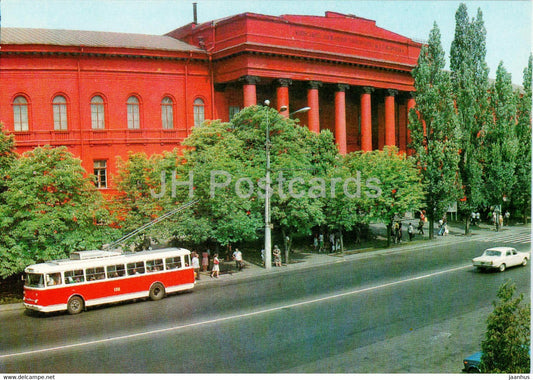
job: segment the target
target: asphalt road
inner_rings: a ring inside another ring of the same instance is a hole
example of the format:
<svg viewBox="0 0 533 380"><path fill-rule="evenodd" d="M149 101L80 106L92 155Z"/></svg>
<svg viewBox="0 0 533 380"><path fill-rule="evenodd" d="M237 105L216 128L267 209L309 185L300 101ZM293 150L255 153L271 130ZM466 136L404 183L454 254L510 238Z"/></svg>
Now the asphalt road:
<svg viewBox="0 0 533 380"><path fill-rule="evenodd" d="M485 322L499 286L508 278L516 282L518 293L530 294L530 266L510 269L502 273L479 273L470 266L470 259L484 248L497 244L480 241L399 253L381 253L324 267L317 267L207 287L198 287L191 292L170 296L158 302L141 301L96 308L76 316L57 314L46 316L29 315L19 310L0 312L0 373L262 373L293 372L364 373L406 373L411 372L460 373L463 356L479 350L485 329ZM530 249L528 244L513 244L520 249Z"/></svg>

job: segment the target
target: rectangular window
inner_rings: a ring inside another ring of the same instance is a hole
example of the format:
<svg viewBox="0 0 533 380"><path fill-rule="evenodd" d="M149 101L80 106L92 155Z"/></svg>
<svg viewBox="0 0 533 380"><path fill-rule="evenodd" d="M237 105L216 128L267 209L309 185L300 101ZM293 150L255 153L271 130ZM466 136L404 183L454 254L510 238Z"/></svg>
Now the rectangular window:
<svg viewBox="0 0 533 380"><path fill-rule="evenodd" d="M25 104L13 104L14 120L14 130L18 132L27 131L29 130L28 115L28 106Z"/></svg>
<svg viewBox="0 0 533 380"><path fill-rule="evenodd" d="M140 129L139 105L137 104L128 104L127 107L128 125L128 129Z"/></svg>
<svg viewBox="0 0 533 380"><path fill-rule="evenodd" d="M94 182L96 187L100 189L108 188L107 187L107 161L105 160L97 160L95 161L94 162Z"/></svg>
<svg viewBox="0 0 533 380"><path fill-rule="evenodd" d="M61 273L51 273L46 275L46 283L47 287L61 285L62 283L61 277Z"/></svg>
<svg viewBox="0 0 533 380"><path fill-rule="evenodd" d="M62 103L63 104L54 104L53 107L54 129L57 130L67 130L67 105Z"/></svg>
<svg viewBox="0 0 533 380"><path fill-rule="evenodd" d="M229 117L230 121L239 111L240 113L240 107L236 106L229 106Z"/></svg>
<svg viewBox="0 0 533 380"><path fill-rule="evenodd" d="M105 279L105 274L104 267L96 267L94 268L87 268L86 271L86 280L89 281L101 280Z"/></svg>
<svg viewBox="0 0 533 380"><path fill-rule="evenodd" d="M146 271L149 272L161 271L163 268L163 260L161 259L156 259L158 260L154 260L146 261Z"/></svg>
<svg viewBox="0 0 533 380"><path fill-rule="evenodd" d="M145 272L144 262L136 262L134 263L128 263L127 265L128 275L133 275L146 273Z"/></svg>
<svg viewBox="0 0 533 380"><path fill-rule="evenodd" d="M91 115L92 129L104 129L105 127L104 105L105 104L91 104Z"/></svg>
<svg viewBox="0 0 533 380"><path fill-rule="evenodd" d="M121 277L125 275L125 266L122 264L117 265L107 266L107 274L108 278L114 278Z"/></svg>
<svg viewBox="0 0 533 380"><path fill-rule="evenodd" d="M84 282L84 275L83 270L79 269L81 270L65 271L64 275L65 277L65 281L67 284L78 283Z"/></svg>
<svg viewBox="0 0 533 380"><path fill-rule="evenodd" d="M182 264L181 263L181 257L172 257L170 258L166 258L166 269L170 270L178 268L181 268Z"/></svg>

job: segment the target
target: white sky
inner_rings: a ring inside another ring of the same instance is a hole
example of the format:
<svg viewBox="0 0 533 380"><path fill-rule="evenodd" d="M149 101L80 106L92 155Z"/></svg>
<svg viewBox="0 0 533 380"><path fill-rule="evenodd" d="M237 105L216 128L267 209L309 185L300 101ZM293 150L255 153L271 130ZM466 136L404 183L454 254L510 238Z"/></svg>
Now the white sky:
<svg viewBox="0 0 533 380"><path fill-rule="evenodd" d="M140 33L161 35L192 21L192 0L0 0L1 22L2 27L28 27ZM204 22L246 12L274 15L288 14L321 15L328 11L352 14L377 21L378 26L417 40L427 40L434 21L439 25L443 45L449 61L449 48L454 36L455 14L460 2L443 0L437 1L418 0L413 1L393 0L385 1L335 0L260 0L195 0L198 4L198 22ZM505 68L512 74L514 84L522 84L523 75L532 47L532 2L527 0L503 1L466 1L470 18L475 17L478 7L482 10L487 31L487 59L490 69L490 77L494 77L499 62L503 60Z"/></svg>

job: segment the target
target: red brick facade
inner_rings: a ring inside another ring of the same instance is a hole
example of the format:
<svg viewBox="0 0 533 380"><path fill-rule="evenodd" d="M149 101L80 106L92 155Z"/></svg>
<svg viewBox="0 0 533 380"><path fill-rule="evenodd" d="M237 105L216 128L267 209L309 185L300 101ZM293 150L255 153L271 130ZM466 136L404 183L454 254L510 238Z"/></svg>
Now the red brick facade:
<svg viewBox="0 0 533 380"><path fill-rule="evenodd" d="M358 150L381 149L386 143L407 150L407 108L414 105L409 94L414 90L410 72L416 63L421 45L407 38L377 27L374 21L328 12L325 17L288 15L277 17L254 14L243 14L198 25L190 24L162 36L151 36L111 33L20 29L2 29L0 56L0 120L15 136L19 153L43 145L65 145L82 160L84 168L91 173L104 162L107 178L102 188L112 188L117 156L126 157L129 151L143 151L149 154L175 149L195 125L205 119L229 120L231 113L253 104L261 104L268 98L274 108L287 107L286 115L303 107L312 107L309 111L296 116L313 131L331 129L342 153Z"/></svg>

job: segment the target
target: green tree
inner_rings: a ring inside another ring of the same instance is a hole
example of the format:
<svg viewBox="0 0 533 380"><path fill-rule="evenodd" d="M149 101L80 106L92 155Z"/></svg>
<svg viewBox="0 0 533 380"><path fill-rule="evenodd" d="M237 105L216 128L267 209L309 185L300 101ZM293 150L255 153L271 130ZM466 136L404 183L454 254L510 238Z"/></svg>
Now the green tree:
<svg viewBox="0 0 533 380"><path fill-rule="evenodd" d="M475 19L469 22L466 4L461 3L455 15L456 24L454 39L451 46L450 57L450 64L452 83L454 91L454 97L461 130L459 171L463 190L462 200L459 204L459 210L465 221L465 234L469 234L470 215L484 204L482 180L483 169L481 151L482 141L480 137L490 120L491 115L488 110L488 92L489 88L488 75L489 70L485 60L486 52L486 32L480 8Z"/></svg>
<svg viewBox="0 0 533 380"><path fill-rule="evenodd" d="M516 286L508 280L500 286L497 294L498 300L493 303L494 309L487 319L487 330L485 335L485 339L482 343L482 363L481 361L482 372L489 373L530 373L530 356L529 352L530 342L530 314L531 312L529 304L521 304L524 298L523 294L517 297L514 297Z"/></svg>
<svg viewBox="0 0 533 380"><path fill-rule="evenodd" d="M517 99L512 87L511 76L500 61L496 74L496 79L490 90L490 107L493 117L484 132L482 152L484 159L483 187L485 199L489 205L498 205L499 212L504 212L500 208L504 200L514 197L516 181L515 170L518 151L518 140L516 134L516 127ZM497 230L500 223L496 223Z"/></svg>
<svg viewBox="0 0 533 380"><path fill-rule="evenodd" d="M420 171L425 193L425 201L429 223L429 237L433 238L434 222L443 216L450 205L459 199L460 179L458 174L460 129L454 106L452 89L449 75L444 69L445 63L444 52L441 45L440 32L436 23L430 33L428 44L423 46L418 61L417 65L413 71L416 92L415 96L416 106L409 113L409 127L411 131L412 147L415 152L413 156Z"/></svg>
<svg viewBox="0 0 533 380"><path fill-rule="evenodd" d="M0 193L6 190L7 186L5 182L7 179L9 169L15 160L16 156L14 149L15 147L15 142L13 134L6 134L3 129L3 124L0 123Z"/></svg>
<svg viewBox="0 0 533 380"><path fill-rule="evenodd" d="M204 240L212 239L223 246L229 245L237 242L256 239L262 224L262 212L256 203L259 196L255 192L258 179L264 175L260 168L252 165L259 158L251 156L247 157L246 146L245 142L237 137L232 124L213 121L194 128L190 136L182 144L187 148L183 153L183 164L177 167L177 173L180 178L189 178L189 173L193 173L194 189L194 197L200 201L193 209L200 219L206 219L209 223L197 223L196 226L204 226L206 234ZM237 188L241 190L239 194L246 195L251 190L252 196L239 196ZM242 178L250 181L238 181ZM250 183L254 189L249 188Z"/></svg>
<svg viewBox="0 0 533 380"><path fill-rule="evenodd" d="M366 208L362 213L375 220L384 223L387 227L387 244L390 245L392 227L395 220L403 217L406 212L420 209L423 205L424 190L414 160L404 154L399 154L397 147L385 147L383 151L357 152L350 153L347 158L347 165L352 174L360 172L362 176L361 189L363 199L368 201L364 203Z"/></svg>
<svg viewBox="0 0 533 380"><path fill-rule="evenodd" d="M56 148L42 147L25 153L8 169L7 190L0 194L0 276L4 277L21 272L28 264L66 257L71 251L94 249L116 237L116 231L107 226L110 220L102 197L81 166L80 160L73 157L65 147Z"/></svg>
<svg viewBox="0 0 533 380"><path fill-rule="evenodd" d="M515 187L511 201L514 208L526 221L531 212L531 170L531 148L531 119L532 97L532 83L533 61L533 55L529 55L528 66L524 69L523 82L523 93L518 95L516 134L518 141L518 148L515 172Z"/></svg>

